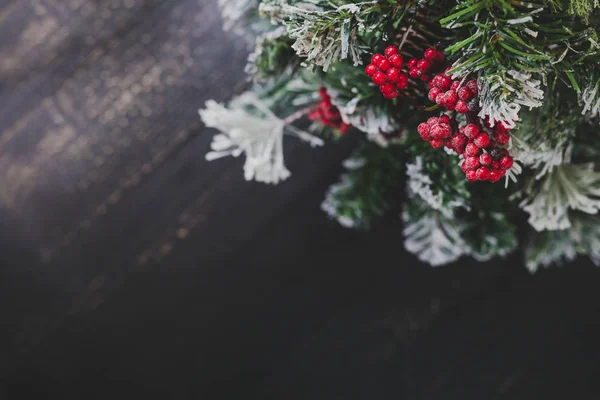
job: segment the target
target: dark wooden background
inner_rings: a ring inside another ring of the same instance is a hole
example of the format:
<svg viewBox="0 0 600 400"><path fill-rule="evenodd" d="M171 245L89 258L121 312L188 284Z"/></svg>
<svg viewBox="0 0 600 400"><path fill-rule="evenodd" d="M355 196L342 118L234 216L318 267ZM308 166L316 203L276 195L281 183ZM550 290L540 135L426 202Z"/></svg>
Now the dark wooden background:
<svg viewBox="0 0 600 400"><path fill-rule="evenodd" d="M553 398L598 399L600 395L599 271L586 260L529 276L518 257L481 264L466 260L438 269L422 265L403 250L401 233L384 222L368 233L343 230L318 210L324 191L340 172L340 163L357 143L354 137L315 151L291 139L284 150L294 177L277 188L243 181L241 158L204 162L213 132L202 127L196 112L209 97L224 100L243 88L246 40L221 31L215 0L1 0L0 11L0 399L88 399L129 398L192 399L528 399Z"/></svg>

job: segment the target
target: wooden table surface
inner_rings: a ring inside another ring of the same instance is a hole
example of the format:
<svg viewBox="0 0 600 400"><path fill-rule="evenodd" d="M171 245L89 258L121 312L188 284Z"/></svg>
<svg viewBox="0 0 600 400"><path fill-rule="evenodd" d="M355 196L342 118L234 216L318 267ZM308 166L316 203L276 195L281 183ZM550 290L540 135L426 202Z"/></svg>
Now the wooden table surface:
<svg viewBox="0 0 600 400"><path fill-rule="evenodd" d="M347 231L329 220L318 208L326 188L341 173L340 164L357 142L356 136L316 150L290 139L284 151L293 178L277 187L243 182L241 159L203 161L214 131L203 128L196 111L209 98L224 100L243 89L247 40L222 31L215 0L5 0L0 3L0 330L0 398L89 399L125 398L196 399L461 399L598 399L600 395L600 271L585 260L529 276L518 256L484 264L464 260L437 270L421 264L404 251L397 226L383 222L368 232Z"/></svg>

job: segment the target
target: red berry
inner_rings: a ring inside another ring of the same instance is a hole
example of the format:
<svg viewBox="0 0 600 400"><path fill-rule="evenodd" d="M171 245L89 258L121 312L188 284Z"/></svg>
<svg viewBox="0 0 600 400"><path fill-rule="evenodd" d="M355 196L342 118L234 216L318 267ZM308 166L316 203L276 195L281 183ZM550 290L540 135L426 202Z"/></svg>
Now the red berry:
<svg viewBox="0 0 600 400"><path fill-rule="evenodd" d="M465 174L467 179L472 182L476 181L477 179L477 174L475 170L467 170Z"/></svg>
<svg viewBox="0 0 600 400"><path fill-rule="evenodd" d="M428 60L433 62L434 61L436 60L437 56L437 52L436 50L432 48L428 48L424 53L424 57Z"/></svg>
<svg viewBox="0 0 600 400"><path fill-rule="evenodd" d="M408 74L407 76L406 72L400 72L400 74L397 82L396 83L396 84L399 89L403 89L407 87L408 83Z"/></svg>
<svg viewBox="0 0 600 400"><path fill-rule="evenodd" d="M465 134L465 130L466 126L461 126L459 129L459 133L463 134L463 135Z"/></svg>
<svg viewBox="0 0 600 400"><path fill-rule="evenodd" d="M437 51L436 58L435 62L439 63L443 62L445 58L444 53L441 51Z"/></svg>
<svg viewBox="0 0 600 400"><path fill-rule="evenodd" d="M453 81L451 85L450 89L454 91L458 90L458 89L460 85L460 81Z"/></svg>
<svg viewBox="0 0 600 400"><path fill-rule="evenodd" d="M478 91L477 82L476 80L472 80L468 82L467 82L466 86L469 90L474 98L478 96Z"/></svg>
<svg viewBox="0 0 600 400"><path fill-rule="evenodd" d="M460 134L454 134L451 140L452 146L455 149L462 148L465 146L466 140L464 136Z"/></svg>
<svg viewBox="0 0 600 400"><path fill-rule="evenodd" d="M423 140L429 140L430 138L429 131L430 133L430 126L426 123L422 123L418 125L417 130L420 136Z"/></svg>
<svg viewBox="0 0 600 400"><path fill-rule="evenodd" d="M314 121L321 118L323 116L318 112L320 111L319 109L315 109L310 112L308 116L311 121Z"/></svg>
<svg viewBox="0 0 600 400"><path fill-rule="evenodd" d="M374 54L372 57L371 62L372 64L377 65L382 59L386 59L385 58L383 55L379 54Z"/></svg>
<svg viewBox="0 0 600 400"><path fill-rule="evenodd" d="M476 125L471 123L471 124L466 125L464 128L464 133L468 138L473 139L478 136L480 132L480 128Z"/></svg>
<svg viewBox="0 0 600 400"><path fill-rule="evenodd" d="M386 92L383 93L384 97L388 99L392 99L398 97L399 93L395 90L394 91Z"/></svg>
<svg viewBox="0 0 600 400"><path fill-rule="evenodd" d="M430 141L430 145L434 148L441 148L443 145L444 144L442 139L431 139Z"/></svg>
<svg viewBox="0 0 600 400"><path fill-rule="evenodd" d="M408 68L416 68L417 66L418 60L415 58L411 58L408 62L407 64Z"/></svg>
<svg viewBox="0 0 600 400"><path fill-rule="evenodd" d="M327 93L327 92L326 88L322 87L320 87L318 91L320 95L323 100L329 100L330 98L330 97Z"/></svg>
<svg viewBox="0 0 600 400"><path fill-rule="evenodd" d="M380 89L383 94L388 93L395 92L396 90L395 86L391 83L385 83L385 84L380 86Z"/></svg>
<svg viewBox="0 0 600 400"><path fill-rule="evenodd" d="M464 153L464 148L460 147L461 148L455 148L454 151L458 154L460 155Z"/></svg>
<svg viewBox="0 0 600 400"><path fill-rule="evenodd" d="M444 123L449 124L450 122L450 117L447 115L443 115L439 117L440 123Z"/></svg>
<svg viewBox="0 0 600 400"><path fill-rule="evenodd" d="M441 92L436 96L435 102L439 105L444 106L445 102L444 104L445 98L445 94L442 92Z"/></svg>
<svg viewBox="0 0 600 400"><path fill-rule="evenodd" d="M452 146L450 138L449 140L448 138L445 142L445 147L449 149L452 149Z"/></svg>
<svg viewBox="0 0 600 400"><path fill-rule="evenodd" d="M382 85L386 83L387 81L386 75L382 72L381 71L377 71L372 77L372 81L376 84L378 85Z"/></svg>
<svg viewBox="0 0 600 400"><path fill-rule="evenodd" d="M464 114L469 112L469 110L466 103L464 101L460 100L456 103L456 108L455 108L457 112Z"/></svg>
<svg viewBox="0 0 600 400"><path fill-rule="evenodd" d="M437 79L438 79L437 85L441 90L445 92L446 91L450 88L451 84L451 80L448 76L443 74L439 74Z"/></svg>
<svg viewBox="0 0 600 400"><path fill-rule="evenodd" d="M376 66L372 64L369 64L365 69L367 76L371 77L378 70Z"/></svg>
<svg viewBox="0 0 600 400"><path fill-rule="evenodd" d="M412 78L416 78L415 79L420 77L422 73L418 68L415 67L410 69L409 73Z"/></svg>
<svg viewBox="0 0 600 400"><path fill-rule="evenodd" d="M508 150L504 148L503 147L500 151L503 157L504 156L508 156L510 155Z"/></svg>
<svg viewBox="0 0 600 400"><path fill-rule="evenodd" d="M496 131L494 134L495 139L499 145L504 145L508 144L509 140L510 140L510 136L507 132L500 130L501 131Z"/></svg>
<svg viewBox="0 0 600 400"><path fill-rule="evenodd" d="M490 175L490 171L488 168L484 167L481 167L477 169L476 174L477 178L484 181L489 179Z"/></svg>
<svg viewBox="0 0 600 400"><path fill-rule="evenodd" d="M485 148L489 145L490 141L490 140L489 136L485 133L481 133L474 139L474 143L480 148Z"/></svg>
<svg viewBox="0 0 600 400"><path fill-rule="evenodd" d="M441 90L439 89L440 88L434 87L429 90L428 97L430 101L435 102L437 95L440 94Z"/></svg>
<svg viewBox="0 0 600 400"><path fill-rule="evenodd" d="M433 83L433 79L430 79L427 83L428 89L431 89L435 87L435 85Z"/></svg>
<svg viewBox="0 0 600 400"><path fill-rule="evenodd" d="M458 100L458 97L455 91L454 90L450 90L444 93L444 104L448 106L450 106L455 105Z"/></svg>
<svg viewBox="0 0 600 400"><path fill-rule="evenodd" d="M467 143L465 149L465 154L469 156L476 156L480 153L480 149L473 143Z"/></svg>
<svg viewBox="0 0 600 400"><path fill-rule="evenodd" d="M475 170L476 169L480 166L478 157L474 156L469 156L465 158L465 162L467 165L467 169L471 170Z"/></svg>
<svg viewBox="0 0 600 400"><path fill-rule="evenodd" d="M387 72L386 75L388 81L393 82L397 82L397 79L398 81L400 75L400 71L396 68L391 67Z"/></svg>
<svg viewBox="0 0 600 400"><path fill-rule="evenodd" d="M429 82L431 79L431 75L423 73L420 77L421 80L427 82Z"/></svg>
<svg viewBox="0 0 600 400"><path fill-rule="evenodd" d="M496 169L495 169L490 172L489 181L493 183L494 182L496 182L501 179L502 175L500 171Z"/></svg>
<svg viewBox="0 0 600 400"><path fill-rule="evenodd" d="M422 59L417 62L417 67L420 71L424 72L428 72L430 70L431 66L431 62L425 59Z"/></svg>
<svg viewBox="0 0 600 400"><path fill-rule="evenodd" d="M390 61L385 58L382 58L377 65L380 70L384 72L388 70L391 66L391 65Z"/></svg>
<svg viewBox="0 0 600 400"><path fill-rule="evenodd" d="M430 131L430 135L432 139L441 139L445 138L445 131L440 123L432 126Z"/></svg>
<svg viewBox="0 0 600 400"><path fill-rule="evenodd" d="M513 165L513 161L512 157L508 156L505 156L500 159L500 167L505 170L506 170L510 169Z"/></svg>
<svg viewBox="0 0 600 400"><path fill-rule="evenodd" d="M491 165L493 169L497 170L500 169L500 162L495 160L493 160Z"/></svg>
<svg viewBox="0 0 600 400"><path fill-rule="evenodd" d="M344 122L342 122L339 130L342 135L346 133L351 126L351 125L348 124Z"/></svg>
<svg viewBox="0 0 600 400"><path fill-rule="evenodd" d="M462 171L466 173L468 170L466 162L463 161L460 165Z"/></svg>
<svg viewBox="0 0 600 400"><path fill-rule="evenodd" d="M397 68L401 68L403 65L404 61L402 56L398 54L393 54L393 55L388 58L388 59L393 66Z"/></svg>
<svg viewBox="0 0 600 400"><path fill-rule="evenodd" d="M491 165L492 161L492 157L487 153L484 153L479 156L479 160L480 164L484 166L488 166Z"/></svg>
<svg viewBox="0 0 600 400"><path fill-rule="evenodd" d="M393 55L398 53L398 48L394 46L388 46L385 50L385 54L387 57L391 57Z"/></svg>
<svg viewBox="0 0 600 400"><path fill-rule="evenodd" d="M458 95L459 99L464 101L466 102L472 98L472 95L470 90L466 87L461 87L458 91Z"/></svg>
<svg viewBox="0 0 600 400"><path fill-rule="evenodd" d="M431 127L435 125L439 124L439 118L435 117L431 117L425 122Z"/></svg>

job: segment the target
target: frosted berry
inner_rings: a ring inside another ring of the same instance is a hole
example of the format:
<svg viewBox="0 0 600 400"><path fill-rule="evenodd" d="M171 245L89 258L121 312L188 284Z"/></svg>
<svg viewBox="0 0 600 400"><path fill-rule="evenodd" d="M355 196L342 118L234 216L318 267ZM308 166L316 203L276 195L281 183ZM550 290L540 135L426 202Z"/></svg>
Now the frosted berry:
<svg viewBox="0 0 600 400"><path fill-rule="evenodd" d="M435 103L436 101L436 104L443 106L446 104L444 102L445 98L445 94L441 92L436 96Z"/></svg>
<svg viewBox="0 0 600 400"><path fill-rule="evenodd" d="M499 170L500 168L500 162L496 160L493 160L491 165L492 167L492 169Z"/></svg>
<svg viewBox="0 0 600 400"><path fill-rule="evenodd" d="M430 101L435 102L437 95L441 93L441 91L439 88L435 87L434 87L429 90L428 97Z"/></svg>
<svg viewBox="0 0 600 400"><path fill-rule="evenodd" d="M450 87L452 83L450 78L446 75L440 74L436 76L438 80L437 85L443 92L447 91Z"/></svg>
<svg viewBox="0 0 600 400"><path fill-rule="evenodd" d="M393 68L393 67L389 69L386 74L387 79L391 82L397 82L400 76L400 72L397 68Z"/></svg>
<svg viewBox="0 0 600 400"><path fill-rule="evenodd" d="M431 127L430 135L432 139L441 139L445 138L445 134L446 132L442 125L443 124L438 124Z"/></svg>
<svg viewBox="0 0 600 400"><path fill-rule="evenodd" d="M378 70L376 66L372 64L369 64L365 69L366 74L370 77L374 75Z"/></svg>
<svg viewBox="0 0 600 400"><path fill-rule="evenodd" d="M422 73L418 68L414 67L409 70L409 74L412 78L416 79L420 77Z"/></svg>
<svg viewBox="0 0 600 400"><path fill-rule="evenodd" d="M444 123L449 124L450 122L450 117L447 115L443 115L439 117L439 119L440 123Z"/></svg>
<svg viewBox="0 0 600 400"><path fill-rule="evenodd" d="M490 140L489 136L485 133L481 133L474 139L474 143L480 148L485 148L489 145L490 141Z"/></svg>
<svg viewBox="0 0 600 400"><path fill-rule="evenodd" d="M437 59L437 52L436 50L432 48L428 48L424 53L424 57L428 60L432 62L436 61Z"/></svg>
<svg viewBox="0 0 600 400"><path fill-rule="evenodd" d="M429 140L430 138L429 134L430 130L430 126L426 123L422 123L418 125L417 130L420 136L423 140Z"/></svg>
<svg viewBox="0 0 600 400"><path fill-rule="evenodd" d="M431 126L439 124L439 118L435 117L431 117L427 119L427 124Z"/></svg>
<svg viewBox="0 0 600 400"><path fill-rule="evenodd" d="M408 68L412 69L417 67L418 60L415 58L411 58L408 62L407 64Z"/></svg>
<svg viewBox="0 0 600 400"><path fill-rule="evenodd" d="M478 146L473 143L467 143L465 149L465 154L469 156L477 156L480 152L480 150Z"/></svg>
<svg viewBox="0 0 600 400"><path fill-rule="evenodd" d="M466 173L468 170L467 165L464 161L461 165L460 163L461 170Z"/></svg>
<svg viewBox="0 0 600 400"><path fill-rule="evenodd" d="M402 56L398 54L393 54L393 55L388 58L388 59L393 66L397 68L401 68L403 65L404 61Z"/></svg>
<svg viewBox="0 0 600 400"><path fill-rule="evenodd" d="M501 131L495 131L494 137L496 141L499 145L504 145L508 144L509 140L510 140L510 136L507 132L499 130Z"/></svg>
<svg viewBox="0 0 600 400"><path fill-rule="evenodd" d="M466 173L466 177L469 181L473 182L477 180L477 174L475 170L467 170Z"/></svg>
<svg viewBox="0 0 600 400"><path fill-rule="evenodd" d="M472 170L477 169L480 165L478 157L474 156L469 156L465 158L464 162L466 163L467 167L467 169Z"/></svg>
<svg viewBox="0 0 600 400"><path fill-rule="evenodd" d="M398 53L398 48L394 46L388 46L385 50L385 54L388 58L392 56L393 55Z"/></svg>
<svg viewBox="0 0 600 400"><path fill-rule="evenodd" d="M449 140L448 138L445 142L445 147L449 149L452 149L452 146L450 138Z"/></svg>
<svg viewBox="0 0 600 400"><path fill-rule="evenodd" d="M488 180L490 176L490 171L488 168L484 167L481 167L476 170L476 175L479 180Z"/></svg>
<svg viewBox="0 0 600 400"><path fill-rule="evenodd" d="M382 85L386 83L387 81L386 75L382 72L381 71L377 71L372 77L372 81L376 84L378 85Z"/></svg>
<svg viewBox="0 0 600 400"><path fill-rule="evenodd" d="M512 157L508 156L505 156L500 159L500 167L505 170L510 169L513 165L513 161Z"/></svg>
<svg viewBox="0 0 600 400"><path fill-rule="evenodd" d="M464 101L460 100L456 103L456 111L460 113L464 114L469 112L469 110L466 103Z"/></svg>
<svg viewBox="0 0 600 400"><path fill-rule="evenodd" d="M450 90L456 91L456 89L457 91L460 85L460 81L453 81L451 85Z"/></svg>
<svg viewBox="0 0 600 400"><path fill-rule="evenodd" d="M451 106L456 104L458 100L458 97L455 91L451 90L448 91L444 93L444 104L447 106Z"/></svg>
<svg viewBox="0 0 600 400"><path fill-rule="evenodd" d="M389 60L385 58L382 58L377 65L380 70L384 72L388 70L391 66L391 64Z"/></svg>
<svg viewBox="0 0 600 400"><path fill-rule="evenodd" d="M420 78L422 81L429 82L431 80L431 76L428 74L425 73L421 74Z"/></svg>
<svg viewBox="0 0 600 400"><path fill-rule="evenodd" d="M425 72L424 73L429 71L431 67L431 62L425 59L422 59L417 62L417 67L421 72Z"/></svg>
<svg viewBox="0 0 600 400"><path fill-rule="evenodd" d="M465 146L466 140L464 136L460 134L456 134L452 137L451 142L453 149L462 148Z"/></svg>
<svg viewBox="0 0 600 400"><path fill-rule="evenodd" d="M468 82L467 82L466 86L474 97L478 96L478 91L477 82L476 80L472 80Z"/></svg>
<svg viewBox="0 0 600 400"><path fill-rule="evenodd" d="M439 51L437 51L436 56L436 62L440 63L444 61L445 57L443 52Z"/></svg>
<svg viewBox="0 0 600 400"><path fill-rule="evenodd" d="M460 100L467 101L471 99L472 98L472 94L470 90L466 87L463 87L459 89L457 94Z"/></svg>
<svg viewBox="0 0 600 400"><path fill-rule="evenodd" d="M487 153L484 153L479 156L479 160L480 164L484 166L488 166L491 165L492 161L492 157Z"/></svg>
<svg viewBox="0 0 600 400"><path fill-rule="evenodd" d="M478 136L480 132L480 128L476 125L471 123L471 124L466 125L464 128L464 133L468 138L473 139Z"/></svg>
<svg viewBox="0 0 600 400"><path fill-rule="evenodd" d="M442 147L443 145L444 144L442 139L431 139L430 142L430 144L432 147L437 149Z"/></svg>

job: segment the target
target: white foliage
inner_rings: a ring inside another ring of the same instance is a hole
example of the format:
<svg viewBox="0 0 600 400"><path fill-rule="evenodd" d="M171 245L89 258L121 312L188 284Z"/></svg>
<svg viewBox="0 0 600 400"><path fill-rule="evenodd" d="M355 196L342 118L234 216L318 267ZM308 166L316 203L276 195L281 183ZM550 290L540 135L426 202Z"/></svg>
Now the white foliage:
<svg viewBox="0 0 600 400"><path fill-rule="evenodd" d="M569 229L571 225L568 214L569 210L578 210L588 214L596 214L600 208L600 173L593 171L593 164L564 164L554 168L540 181L532 180L525 192L527 196L520 204L524 211L530 213L529 222L537 231Z"/></svg>
<svg viewBox="0 0 600 400"><path fill-rule="evenodd" d="M406 207L402 215L405 226L403 231L405 238L404 244L406 249L417 256L420 261L428 263L434 267L450 263L455 261L462 256L469 254L470 248L462 239L461 232L465 227L458 224L455 219L445 217L444 215L436 211L424 213L420 218L412 218Z"/></svg>
<svg viewBox="0 0 600 400"><path fill-rule="evenodd" d="M332 97L332 102L339 110L343 121L366 134L368 139L384 147L389 146L389 139L384 135L398 131L399 127L395 120L387 115L381 110L370 106L362 107L358 107L361 97L356 97L345 104L337 98L335 91L329 90Z"/></svg>
<svg viewBox="0 0 600 400"><path fill-rule="evenodd" d="M355 228L359 226L360 222L360 215L356 218L352 218L349 216L339 214L334 199L337 198L337 194L346 190L352 187L351 181L348 175L344 174L341 178L340 182L330 185L325 196L325 198L321 204L321 209L331 218L336 220L342 226L348 228Z"/></svg>
<svg viewBox="0 0 600 400"><path fill-rule="evenodd" d="M489 117L490 124L492 127L498 122L503 122L508 128L514 128L519 118L519 112L522 106L533 108L541 106L544 95L544 91L540 89L541 81L532 79L532 75L514 70L510 70L505 74L497 74L486 77L480 78L478 82L479 87L480 103L481 109L478 115L482 118Z"/></svg>
<svg viewBox="0 0 600 400"><path fill-rule="evenodd" d="M533 235L525 251L527 268L532 272L536 272L539 267L547 267L553 264L559 264L565 261L573 261L577 255L587 255L596 266L600 266L600 220L596 217L589 217L580 215L573 219L572 227L567 230L537 233Z"/></svg>
<svg viewBox="0 0 600 400"><path fill-rule="evenodd" d="M581 94L580 99L584 106L582 111L582 115L589 114L593 116L596 116L600 114L600 97L599 93L600 87L600 80L598 80L593 87L586 87Z"/></svg>
<svg viewBox="0 0 600 400"><path fill-rule="evenodd" d="M406 163L406 171L408 178L408 186L411 192L418 196L433 209L439 211L446 217L451 218L455 209L459 207L469 208L459 199L445 199L442 190L435 193L432 188L434 183L423 168L423 160L421 156L417 156L414 163Z"/></svg>
<svg viewBox="0 0 600 400"><path fill-rule="evenodd" d="M273 114L260 100L253 92L245 92L230 103L228 108L212 100L207 101L204 109L199 110L200 116L206 126L215 128L223 132L214 136L211 146L212 151L205 155L208 161L230 155L236 157L245 153L244 175L246 180L253 180L266 183L277 183L288 178L291 174L284 164L283 149L283 135L286 128L286 122ZM309 142L313 145L321 145L322 141L318 138L289 126L288 131Z"/></svg>
<svg viewBox="0 0 600 400"><path fill-rule="evenodd" d="M346 4L339 7L335 10L325 10L311 3L300 3L294 6L287 4L287 0L275 0L260 4L261 11L270 14L277 23L282 23L286 26L289 37L295 40L292 47L300 57L304 57L308 65L317 65L322 67L324 71L328 70L332 63L351 57L354 65L357 66L362 64L361 56L362 52L353 30L363 28L359 15L360 5L369 3ZM351 17L345 19L340 26L336 26L335 20L341 11L351 13ZM320 29L324 21L329 21L334 29ZM358 28L353 27L358 21Z"/></svg>
<svg viewBox="0 0 600 400"><path fill-rule="evenodd" d="M534 147L530 146L526 141L521 139L517 136L513 135L510 142L509 150L514 159L524 165L537 170L536 179L539 179L547 173L552 171L554 167L570 162L572 150L572 146L569 142L569 138L565 136L556 145L552 145L549 141L540 140L536 137L533 139L537 140Z"/></svg>

